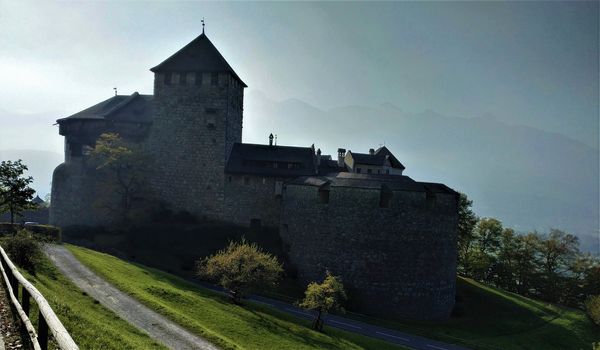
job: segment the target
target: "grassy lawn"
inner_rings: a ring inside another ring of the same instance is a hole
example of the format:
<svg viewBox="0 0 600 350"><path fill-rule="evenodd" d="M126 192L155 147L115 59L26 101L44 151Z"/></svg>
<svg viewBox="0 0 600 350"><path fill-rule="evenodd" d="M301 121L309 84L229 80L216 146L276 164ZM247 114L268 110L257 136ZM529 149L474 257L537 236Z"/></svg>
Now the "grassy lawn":
<svg viewBox="0 0 600 350"><path fill-rule="evenodd" d="M225 349L244 349L269 350L292 349L296 350L309 349L367 349L382 350L403 348L382 341L326 327L324 334L312 331L307 327L309 322L277 311L262 305L250 303L243 307L231 304L224 296L197 286L170 274L140 265L127 262L112 256L87 249L69 245L68 249L84 264L111 283L153 309L199 335Z"/></svg>
<svg viewBox="0 0 600 350"><path fill-rule="evenodd" d="M23 270L22 273L42 294L46 299L76 343L82 349L120 350L125 349L167 349L154 341L148 336L123 320L111 311L102 306L92 298L80 290L58 271L49 259L43 257L41 264L37 267L35 277ZM32 300L30 313L32 321L37 329L37 318L38 312L37 305Z"/></svg>
<svg viewBox="0 0 600 350"><path fill-rule="evenodd" d="M486 286L469 279L458 278L458 293L464 308L464 314L443 324L420 323L407 323L369 318L361 316L352 316L364 321L437 339L464 345L474 349L495 350L511 349L522 350L544 349L551 350L581 349L586 350L592 349L592 342L600 342L600 327L595 326L581 310L559 307Z"/></svg>

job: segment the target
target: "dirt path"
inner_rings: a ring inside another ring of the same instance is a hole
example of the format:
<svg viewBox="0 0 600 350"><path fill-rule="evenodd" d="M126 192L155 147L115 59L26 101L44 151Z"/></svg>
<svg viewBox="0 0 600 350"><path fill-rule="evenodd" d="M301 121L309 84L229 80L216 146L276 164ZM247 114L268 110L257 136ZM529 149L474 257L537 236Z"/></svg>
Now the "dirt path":
<svg viewBox="0 0 600 350"><path fill-rule="evenodd" d="M57 245L46 245L45 252L64 275L68 277L82 290L97 300L103 305L131 324L149 334L152 338L170 348L178 350L194 349L207 350L219 350L216 346L184 329L180 326L162 316L116 288L95 274L77 260L65 247Z"/></svg>

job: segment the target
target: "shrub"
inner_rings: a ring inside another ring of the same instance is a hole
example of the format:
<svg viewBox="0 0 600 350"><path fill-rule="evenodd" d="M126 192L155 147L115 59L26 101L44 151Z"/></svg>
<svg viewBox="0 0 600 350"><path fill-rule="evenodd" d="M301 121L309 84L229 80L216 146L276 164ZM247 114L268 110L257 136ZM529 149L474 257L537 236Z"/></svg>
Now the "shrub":
<svg viewBox="0 0 600 350"><path fill-rule="evenodd" d="M323 323L322 314L332 311L338 310L343 311L342 304L347 298L341 278L333 275L328 271L326 273L326 277L322 283L311 282L307 287L305 293L305 297L298 305L303 308L310 310L316 310L317 314L312 326L315 330L322 331L323 329Z"/></svg>
<svg viewBox="0 0 600 350"><path fill-rule="evenodd" d="M586 309L587 312L590 317L596 324L600 326L600 295L595 295L597 296L592 296L588 297L585 303Z"/></svg>
<svg viewBox="0 0 600 350"><path fill-rule="evenodd" d="M5 238L3 242L4 249L13 263L33 274L35 273L35 267L40 258L42 253L39 241L32 235L32 233L26 230L21 230L16 235Z"/></svg>
<svg viewBox="0 0 600 350"><path fill-rule="evenodd" d="M228 290L234 302L238 303L240 298L250 291L260 288L266 288L275 286L281 277L283 270L282 266L275 256L265 252L254 243L249 244L243 238L241 242L230 242L228 247L205 259L197 262L197 272L199 276L216 282L221 286Z"/></svg>
<svg viewBox="0 0 600 350"><path fill-rule="evenodd" d="M33 233L37 239L41 240L45 242L61 242L61 232L60 228L54 226L48 225L33 225L31 226L27 226L27 229Z"/></svg>

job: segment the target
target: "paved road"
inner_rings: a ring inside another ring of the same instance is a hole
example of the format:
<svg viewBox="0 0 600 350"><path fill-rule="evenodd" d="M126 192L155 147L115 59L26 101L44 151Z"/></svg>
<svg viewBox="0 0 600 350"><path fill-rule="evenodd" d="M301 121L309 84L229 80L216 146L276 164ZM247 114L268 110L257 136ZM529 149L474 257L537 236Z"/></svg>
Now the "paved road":
<svg viewBox="0 0 600 350"><path fill-rule="evenodd" d="M206 341L192 334L136 301L96 275L84 266L63 246L53 245L47 245L46 252L62 272L73 280L77 286L98 300L102 304L135 326L144 330L152 337L172 349L208 349L212 350L217 348ZM414 349L421 350L468 350L467 348L432 340L398 331L381 327L334 315L324 315L325 325L379 339ZM260 296L249 296L250 301L261 303L295 316L307 319L312 319L312 313L285 302ZM200 286L219 292L225 292L222 288L205 283L195 283Z"/></svg>
<svg viewBox="0 0 600 350"><path fill-rule="evenodd" d="M467 348L456 345L433 340L382 327L377 326L335 315L328 314L324 316L325 324L332 327L367 336L380 339L414 349L421 350L470 350ZM295 316L307 319L313 319L314 315L312 312L299 308L291 304L277 300L260 296L253 295L247 298L251 301L268 305L279 310ZM220 292L225 292L222 288L206 283L196 283L203 287L211 289Z"/></svg>
<svg viewBox="0 0 600 350"><path fill-rule="evenodd" d="M63 274L70 278L79 288L97 300L103 305L131 324L149 334L149 336L171 349L182 350L219 350L216 346L190 332L147 307L128 295L122 292L95 274L77 260L65 247L57 245L45 245L45 252Z"/></svg>

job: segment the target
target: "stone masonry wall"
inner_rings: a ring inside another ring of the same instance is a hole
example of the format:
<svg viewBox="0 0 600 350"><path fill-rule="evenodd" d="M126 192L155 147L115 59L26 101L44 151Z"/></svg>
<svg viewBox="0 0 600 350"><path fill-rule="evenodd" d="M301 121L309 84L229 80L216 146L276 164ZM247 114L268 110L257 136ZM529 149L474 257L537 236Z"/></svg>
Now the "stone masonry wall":
<svg viewBox="0 0 600 350"><path fill-rule="evenodd" d="M228 175L225 187L225 199L224 216L226 221L246 226L250 225L252 219L256 219L260 220L262 226L273 227L279 227L281 211L281 195L276 195L276 183L284 180L273 177L267 177L248 175Z"/></svg>
<svg viewBox="0 0 600 350"><path fill-rule="evenodd" d="M98 200L97 180L95 170L87 166L84 157L72 157L69 162L61 164L53 171L50 213L50 224L60 227L66 227L74 225L97 226L107 225L111 220L102 209L98 207Z"/></svg>
<svg viewBox="0 0 600 350"><path fill-rule="evenodd" d="M437 194L435 199L428 199L424 192L394 192L390 208L379 208L379 190L357 188L331 187L328 204L319 202L318 187L295 185L287 185L285 189L280 232L289 257L298 270L299 279L304 282L321 281L324 277L326 269L341 277L348 290L351 304L366 313L387 316L392 315L416 319L447 319L454 305L456 273L457 205L455 196L451 194Z"/></svg>
<svg viewBox="0 0 600 350"><path fill-rule="evenodd" d="M147 146L154 159L153 164L154 171L150 178L154 192L175 210L185 210L201 218L222 219L224 200L224 170L227 159L234 142L241 142L243 90L242 86L229 74L218 73L218 84L211 83L211 73L203 73L201 85L196 85L195 74L186 74L186 85L179 85L179 74L173 73L171 86L164 83L164 74L158 72L155 76L154 97L155 115Z"/></svg>

